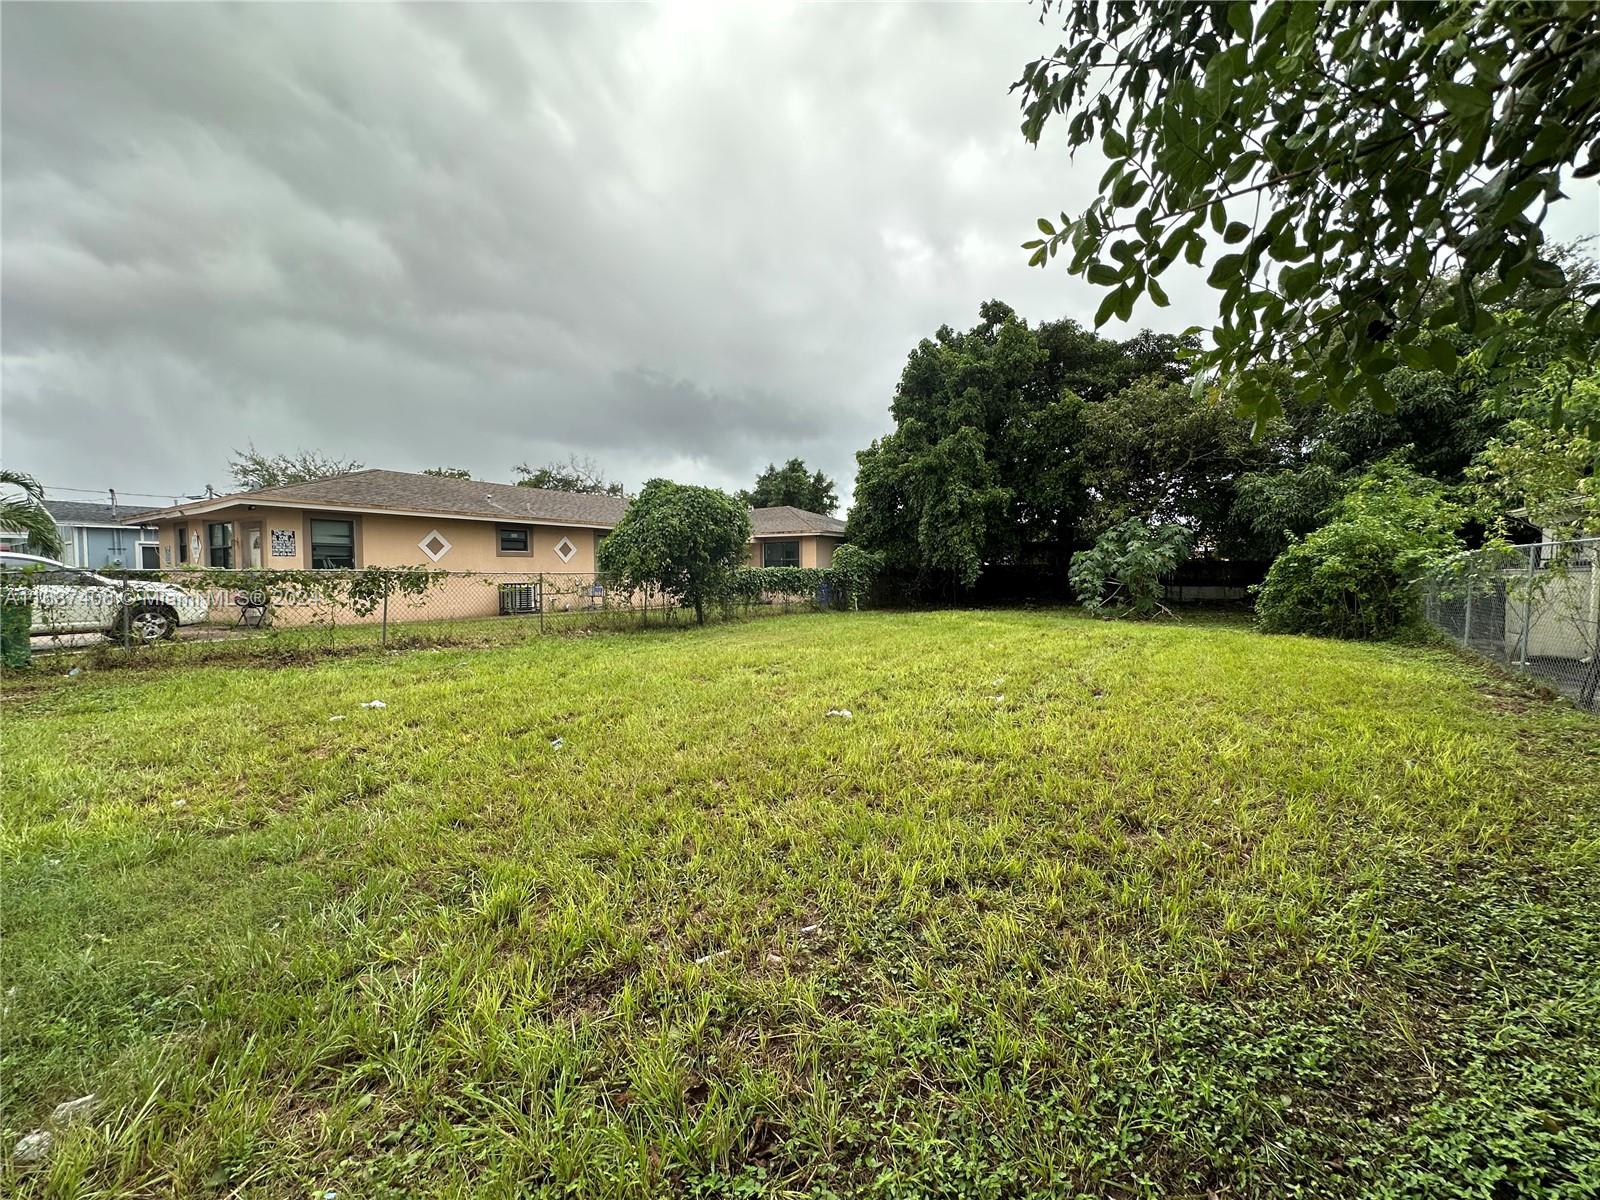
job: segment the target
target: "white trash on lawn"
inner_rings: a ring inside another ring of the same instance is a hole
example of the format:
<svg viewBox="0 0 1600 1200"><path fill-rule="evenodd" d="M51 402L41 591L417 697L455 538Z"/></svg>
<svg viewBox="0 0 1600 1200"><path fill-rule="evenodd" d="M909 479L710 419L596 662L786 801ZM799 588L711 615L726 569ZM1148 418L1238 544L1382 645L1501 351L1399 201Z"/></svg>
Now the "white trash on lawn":
<svg viewBox="0 0 1600 1200"><path fill-rule="evenodd" d="M384 701L376 699L362 703L360 707L370 709L383 709L387 707Z"/></svg>
<svg viewBox="0 0 1600 1200"><path fill-rule="evenodd" d="M825 715L830 718L839 718L847 720L853 719L853 713L847 709L837 708L835 709L830 709Z"/></svg>
<svg viewBox="0 0 1600 1200"><path fill-rule="evenodd" d="M97 1093L91 1093L84 1096L63 1102L57 1105L52 1114L51 1121L58 1123L68 1123L89 1115L99 1103Z"/></svg>
<svg viewBox="0 0 1600 1200"><path fill-rule="evenodd" d="M48 1130L38 1129L25 1135L17 1142L12 1155L15 1162L24 1164L38 1162L47 1156L52 1146L53 1136Z"/></svg>

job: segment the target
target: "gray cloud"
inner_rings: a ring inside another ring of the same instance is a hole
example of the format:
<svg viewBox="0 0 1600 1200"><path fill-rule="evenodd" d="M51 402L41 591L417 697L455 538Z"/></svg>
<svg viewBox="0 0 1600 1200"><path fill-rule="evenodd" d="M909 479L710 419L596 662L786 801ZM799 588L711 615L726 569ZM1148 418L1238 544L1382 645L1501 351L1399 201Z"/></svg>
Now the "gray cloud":
<svg viewBox="0 0 1600 1200"><path fill-rule="evenodd" d="M601 6L145 6L7 6L4 33L4 458L56 485L168 492L221 483L230 446L315 447L402 469L449 462L505 479L513 462L588 453L633 485L657 471L737 487L768 461L800 453L849 484L855 450L887 426L887 402L907 352L940 322L970 323L981 300L998 294L1036 317L1086 312L1093 299L1063 280L1028 271L1017 248L1038 215L1079 199L1100 169L1027 149L1006 86L1044 37L1027 8L638 9Z"/></svg>
<svg viewBox="0 0 1600 1200"><path fill-rule="evenodd" d="M51 484L165 493L224 483L229 447L315 448L402 470L449 462L503 480L514 462L587 454L633 486L656 472L730 487L747 483L764 463L799 453L850 487L854 451L888 426L887 405L907 352L939 324L970 325L982 300L998 295L1033 319L1092 315L1096 293L1060 274L1029 271L1018 248L1037 216L1084 203L1104 164L1026 147L1008 84L1052 38L1026 6L751 7L7 5L3 41L3 456ZM1211 301L1193 277L1173 285L1174 307L1139 311L1134 322L1172 330L1211 318Z"/></svg>

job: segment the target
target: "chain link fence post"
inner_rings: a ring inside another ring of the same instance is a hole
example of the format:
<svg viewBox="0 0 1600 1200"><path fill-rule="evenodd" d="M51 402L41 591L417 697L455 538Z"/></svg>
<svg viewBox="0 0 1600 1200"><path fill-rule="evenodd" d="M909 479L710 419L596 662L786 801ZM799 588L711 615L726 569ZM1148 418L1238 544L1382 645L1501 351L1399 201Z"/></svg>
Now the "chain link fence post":
<svg viewBox="0 0 1600 1200"><path fill-rule="evenodd" d="M539 629L542 636L546 630L545 615L546 599L545 575L542 571L538 577L537 605L539 616Z"/></svg>
<svg viewBox="0 0 1600 1200"><path fill-rule="evenodd" d="M386 649L389 618L389 598L392 580L386 575L384 579L382 598L382 607L380 645Z"/></svg>
<svg viewBox="0 0 1600 1200"><path fill-rule="evenodd" d="M1531 629L1534 618L1534 605L1533 598L1535 565L1537 558L1537 548L1530 546L1525 549L1527 564L1525 575L1525 596L1523 610L1523 618L1518 659L1519 665L1525 668L1529 665Z"/></svg>
<svg viewBox="0 0 1600 1200"><path fill-rule="evenodd" d="M120 609L124 651L131 650L132 637L131 632L131 621L132 617L128 599L128 575L125 569L121 577L121 586Z"/></svg>

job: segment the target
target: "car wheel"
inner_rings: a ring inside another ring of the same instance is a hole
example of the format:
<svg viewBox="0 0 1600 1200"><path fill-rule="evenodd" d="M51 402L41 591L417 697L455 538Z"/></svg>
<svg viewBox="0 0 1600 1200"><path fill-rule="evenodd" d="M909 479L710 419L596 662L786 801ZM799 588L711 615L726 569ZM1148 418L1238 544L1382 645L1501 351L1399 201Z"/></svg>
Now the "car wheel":
<svg viewBox="0 0 1600 1200"><path fill-rule="evenodd" d="M134 642L145 644L173 638L178 627L177 614L167 606L143 604L129 609L124 619L129 637ZM112 640L122 640L123 627L120 622L108 635Z"/></svg>

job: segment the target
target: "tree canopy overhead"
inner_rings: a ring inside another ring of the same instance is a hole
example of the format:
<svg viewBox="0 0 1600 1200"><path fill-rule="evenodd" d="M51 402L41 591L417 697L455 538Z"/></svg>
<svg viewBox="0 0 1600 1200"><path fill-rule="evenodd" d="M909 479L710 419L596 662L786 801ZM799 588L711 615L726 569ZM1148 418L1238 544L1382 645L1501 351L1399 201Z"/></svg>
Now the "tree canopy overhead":
<svg viewBox="0 0 1600 1200"><path fill-rule="evenodd" d="M1220 317L1201 359L1259 430L1282 409L1269 364L1287 365L1303 397L1325 397L1341 411L1363 394L1385 413L1395 402L1384 379L1397 366L1451 368L1422 332L1453 324L1482 338L1494 335L1493 305L1531 289L1533 316L1572 299L1561 265L1544 244L1539 223L1562 191L1563 170L1584 181L1600 173L1600 4L1514 0L1329 4L1127 0L1077 4L1044 2L1062 21L1066 38L1054 54L1027 64L1020 81L1026 137L1037 145L1052 117L1064 117L1069 148L1097 143L1111 161L1096 198L1081 214L1039 219L1040 238L1025 244L1037 266L1064 255L1070 271L1107 290L1095 322L1128 317L1141 294L1167 304L1159 276L1178 259L1211 266L1208 283L1220 293ZM1580 289L1587 334L1600 334L1600 286L1587 281Z"/></svg>
<svg viewBox="0 0 1600 1200"><path fill-rule="evenodd" d="M746 504L753 508L791 506L831 516L838 507L837 485L820 470L811 473L802 459L792 458L781 467L771 464L758 476L752 489L739 493Z"/></svg>

